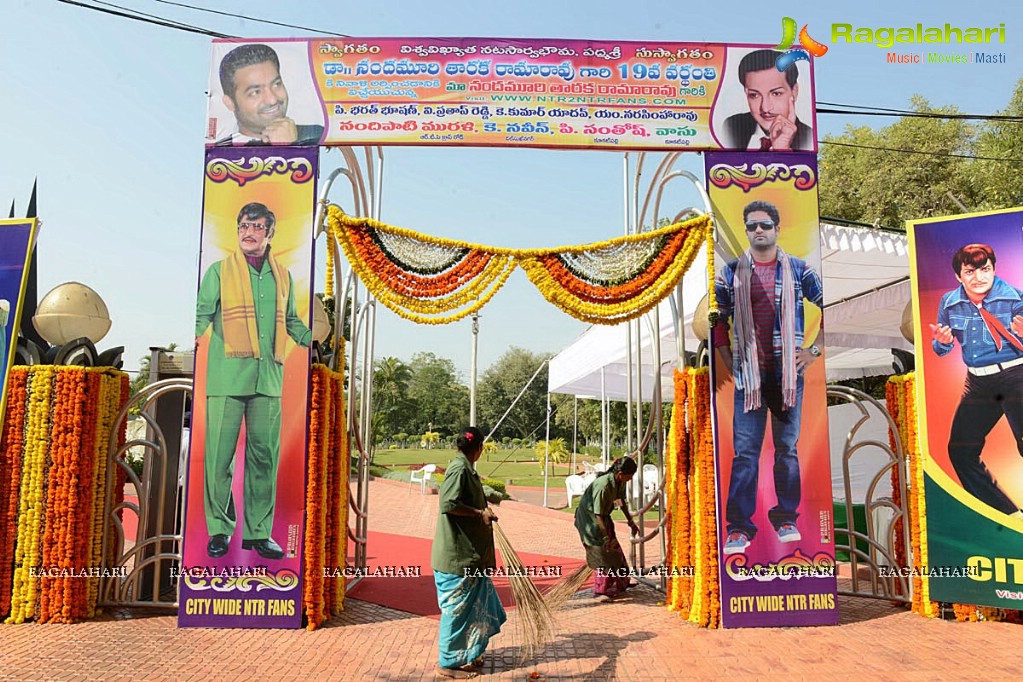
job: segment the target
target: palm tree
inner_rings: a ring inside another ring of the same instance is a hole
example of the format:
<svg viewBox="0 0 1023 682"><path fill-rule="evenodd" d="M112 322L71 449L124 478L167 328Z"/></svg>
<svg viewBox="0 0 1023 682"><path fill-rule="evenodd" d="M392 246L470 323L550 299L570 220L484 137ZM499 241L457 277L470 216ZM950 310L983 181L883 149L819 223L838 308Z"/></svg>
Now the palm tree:
<svg viewBox="0 0 1023 682"><path fill-rule="evenodd" d="M402 430L401 418L408 405L408 389L412 376L412 371L403 361L394 357L385 357L375 363L373 383L374 406L373 427L374 433L371 442L375 443L377 433L390 434Z"/></svg>

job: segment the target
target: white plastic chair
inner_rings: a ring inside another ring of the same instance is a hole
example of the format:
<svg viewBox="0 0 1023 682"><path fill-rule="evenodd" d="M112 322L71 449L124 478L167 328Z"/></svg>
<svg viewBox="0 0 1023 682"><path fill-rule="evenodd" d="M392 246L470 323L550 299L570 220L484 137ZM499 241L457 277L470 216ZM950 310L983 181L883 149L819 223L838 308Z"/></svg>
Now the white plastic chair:
<svg viewBox="0 0 1023 682"><path fill-rule="evenodd" d="M644 481L643 490L644 504L650 500L657 491L660 478L657 466L652 464L645 464L643 467L643 473Z"/></svg>
<svg viewBox="0 0 1023 682"><path fill-rule="evenodd" d="M660 479L658 470L656 465L650 464L644 464L642 473L643 477L642 496L641 498L638 482L638 476L633 478L631 487L632 491L632 497L636 500L637 506L643 506L653 497L657 490Z"/></svg>
<svg viewBox="0 0 1023 682"><path fill-rule="evenodd" d="M421 486L421 494L425 494L425 491L427 483L431 479L433 474L437 468L435 464L430 463L417 470L410 471L410 485L409 494L414 486L414 482L420 482Z"/></svg>
<svg viewBox="0 0 1023 682"><path fill-rule="evenodd" d="M593 474L580 475L574 474L569 476L565 480L567 497L568 501L568 506L571 506L573 497L582 496L586 489L593 481L597 477Z"/></svg>

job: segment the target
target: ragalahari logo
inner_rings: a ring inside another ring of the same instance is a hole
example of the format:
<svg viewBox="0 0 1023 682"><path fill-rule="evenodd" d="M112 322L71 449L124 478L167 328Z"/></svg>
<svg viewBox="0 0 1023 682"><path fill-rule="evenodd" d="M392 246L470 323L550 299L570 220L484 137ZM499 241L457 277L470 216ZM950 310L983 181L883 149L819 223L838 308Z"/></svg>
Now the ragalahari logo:
<svg viewBox="0 0 1023 682"><path fill-rule="evenodd" d="M810 53L816 57L822 57L829 50L827 46L811 38L808 33L808 24L803 26L798 35L801 48L791 48L796 38L797 22L792 18L783 16L782 23L783 34L781 42L774 49L785 52L776 59L776 66L779 71L784 71L795 62L801 60L810 61Z"/></svg>

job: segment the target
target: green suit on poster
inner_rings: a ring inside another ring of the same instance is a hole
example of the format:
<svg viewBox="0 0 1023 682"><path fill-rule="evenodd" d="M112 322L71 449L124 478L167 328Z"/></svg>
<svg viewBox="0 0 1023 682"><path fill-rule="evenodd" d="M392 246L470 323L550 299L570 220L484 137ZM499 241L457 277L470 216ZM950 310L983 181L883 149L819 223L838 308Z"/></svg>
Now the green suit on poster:
<svg viewBox="0 0 1023 682"><path fill-rule="evenodd" d="M271 538L276 499L277 473L280 454L281 398L284 365L275 358L277 284L268 257L258 271L249 262L248 269L258 337L258 357L228 357L225 347L222 294L222 270L226 261L215 262L205 274L200 285L197 303L196 337L200 337L212 326L208 351L206 383L207 404L204 480L204 501L208 535L234 535L236 517L232 486L235 452L243 420L245 424L245 450L243 508L243 540L260 540ZM300 346L310 346L312 332L297 315L292 277L288 274L289 281L285 320L286 333Z"/></svg>

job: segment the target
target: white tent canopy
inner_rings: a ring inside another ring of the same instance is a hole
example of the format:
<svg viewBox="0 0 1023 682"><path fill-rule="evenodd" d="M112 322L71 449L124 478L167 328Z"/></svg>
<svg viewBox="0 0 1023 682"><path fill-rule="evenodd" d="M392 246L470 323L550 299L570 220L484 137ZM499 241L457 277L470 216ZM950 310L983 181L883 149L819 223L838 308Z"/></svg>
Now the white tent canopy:
<svg viewBox="0 0 1023 682"><path fill-rule="evenodd" d="M891 348L913 350L900 333L901 314L910 298L908 253L905 235L866 228L821 224L821 251L825 296L825 336L827 375L829 381L891 373ZM581 397L626 400L628 387L626 325L612 327L593 326L550 361L548 392L572 394ZM694 310L706 291L706 257L699 256L683 279L682 292L686 350L696 350L699 342L693 334L691 324ZM657 308L661 355L662 398L666 401L672 400L672 372L678 361L671 307L666 299ZM640 323L642 372L633 371L633 396L649 400L652 393L654 375L650 335L654 314L649 312Z"/></svg>

